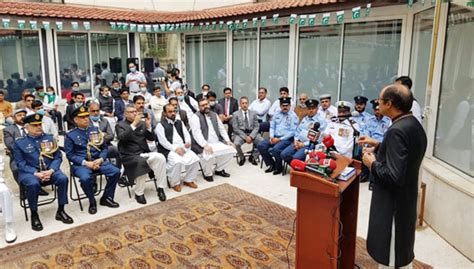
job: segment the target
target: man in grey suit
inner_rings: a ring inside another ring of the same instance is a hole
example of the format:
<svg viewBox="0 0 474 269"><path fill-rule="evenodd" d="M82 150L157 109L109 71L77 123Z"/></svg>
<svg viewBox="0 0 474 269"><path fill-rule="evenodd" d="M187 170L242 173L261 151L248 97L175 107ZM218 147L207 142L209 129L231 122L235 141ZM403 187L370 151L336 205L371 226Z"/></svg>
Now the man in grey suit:
<svg viewBox="0 0 474 269"><path fill-rule="evenodd" d="M23 108L24 109L18 109L14 111L13 117L14 123L6 127L3 131L4 141L6 148L6 153L10 158L10 168L12 172L14 179L18 181L18 169L15 162L12 154L13 150L12 148L16 139L22 137L26 135L26 132L24 128L23 118L26 116L27 111Z"/></svg>
<svg viewBox="0 0 474 269"><path fill-rule="evenodd" d="M259 128L259 124L257 114L253 111L248 110L249 102L248 98L244 96L240 98L240 110L235 111L232 115L232 125L234 133L234 141L239 159L239 165L242 166L245 162L245 158L241 148L242 144L246 143L249 144L253 144L252 154L249 158L249 162L253 164L253 165L257 165L258 150L256 149L256 145L257 145L264 140L258 132Z"/></svg>

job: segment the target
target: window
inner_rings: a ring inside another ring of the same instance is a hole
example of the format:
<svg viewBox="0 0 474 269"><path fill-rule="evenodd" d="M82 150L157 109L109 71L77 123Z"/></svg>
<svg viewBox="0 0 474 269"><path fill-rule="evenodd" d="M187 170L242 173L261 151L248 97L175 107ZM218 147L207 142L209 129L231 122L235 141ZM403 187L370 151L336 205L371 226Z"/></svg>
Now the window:
<svg viewBox="0 0 474 269"><path fill-rule="evenodd" d="M0 30L0 88L5 89L6 96L6 100L14 102L19 101L23 90L28 88L32 91L37 86L43 86L39 41L38 31L4 30Z"/></svg>
<svg viewBox="0 0 474 269"><path fill-rule="evenodd" d="M252 97L256 96L257 88L257 77L256 73L257 69L257 45L257 29L247 29L243 30L238 30L234 32L233 39L233 50L232 54L233 60L233 96L238 99L243 96L246 96L252 99Z"/></svg>
<svg viewBox="0 0 474 269"><path fill-rule="evenodd" d="M86 33L79 33L57 32L58 58L59 63L60 83L61 95L64 99L68 93L71 92L71 86L72 82L79 82L81 92L83 92L87 97L91 97L91 73L89 61L88 36Z"/></svg>
<svg viewBox="0 0 474 269"><path fill-rule="evenodd" d="M227 84L226 59L226 33L221 34L203 35L203 83L209 84L212 91L216 92L218 98L223 97L223 90ZM199 87L194 88L196 93L201 93L200 85Z"/></svg>
<svg viewBox="0 0 474 269"><path fill-rule="evenodd" d="M95 93L98 93L98 87L105 85L111 86L112 80L122 78L127 72L127 66L126 59L128 58L127 41L127 35L111 34L101 34L93 33L91 36L91 49L93 69ZM115 67L115 60L111 60L111 58L120 59L120 65ZM122 84L124 84L124 80Z"/></svg>
<svg viewBox="0 0 474 269"><path fill-rule="evenodd" d="M166 71L178 66L179 40L179 34L175 34L171 33L163 34L154 33L154 34L139 34L140 42L140 55L142 62L143 67L143 58L152 58L156 61L159 61L160 67Z"/></svg>
<svg viewBox="0 0 474 269"><path fill-rule="evenodd" d="M440 93L434 151L434 155L443 161L459 169L470 176L474 176L474 152L472 136L473 122L474 65L474 15L474 10L456 5L450 3L450 8L447 25L445 49Z"/></svg>
<svg viewBox="0 0 474 269"><path fill-rule="evenodd" d="M199 89L202 83L201 78L201 35L190 35L186 37L185 45L186 61L186 82L189 88L194 89Z"/></svg>
<svg viewBox="0 0 474 269"><path fill-rule="evenodd" d="M366 22L346 24L345 26L341 94L341 100L352 101L354 96L359 95L363 95L370 99L377 98L380 91L384 86L392 83L397 76L399 60L402 24L402 20L395 20L393 21Z"/></svg>
<svg viewBox="0 0 474 269"><path fill-rule="evenodd" d="M433 24L434 8L431 8L415 15L414 20L414 25L411 56L410 71L410 76L413 81L413 85L412 90L421 107L425 106L425 95L427 83L429 65L433 30Z"/></svg>
<svg viewBox="0 0 474 269"><path fill-rule="evenodd" d="M331 25L323 27L301 27L299 33L298 77L297 78L297 93L306 93L313 98L318 98L322 94L332 94L333 100L337 99L338 84L339 80L340 58L341 36L341 25Z"/></svg>
<svg viewBox="0 0 474 269"><path fill-rule="evenodd" d="M280 26L278 27L272 27L262 28L260 35L261 35L260 44L260 62L259 85L267 88L268 92L267 98L268 98L272 101L276 100L279 96L279 88L284 86L288 88L288 74L289 52L289 26ZM256 95L256 91L252 95L248 97L253 100Z"/></svg>

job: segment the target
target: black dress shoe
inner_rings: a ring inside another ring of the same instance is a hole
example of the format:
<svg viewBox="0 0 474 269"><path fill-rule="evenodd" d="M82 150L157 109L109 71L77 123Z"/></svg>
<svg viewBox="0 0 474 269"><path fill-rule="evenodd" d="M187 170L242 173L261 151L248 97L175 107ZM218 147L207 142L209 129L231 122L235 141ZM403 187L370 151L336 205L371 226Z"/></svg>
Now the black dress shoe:
<svg viewBox="0 0 474 269"><path fill-rule="evenodd" d="M163 202L164 201L166 201L166 195L163 188L158 188L158 194L159 200Z"/></svg>
<svg viewBox="0 0 474 269"><path fill-rule="evenodd" d="M123 177L120 177L118 181L118 185L121 187L125 187L129 185L129 182L128 182L126 177L125 176L121 176Z"/></svg>
<svg viewBox="0 0 474 269"><path fill-rule="evenodd" d="M89 214L93 215L97 213L97 204L95 203L91 203L89 206L88 213L89 211Z"/></svg>
<svg viewBox="0 0 474 269"><path fill-rule="evenodd" d="M243 166L245 163L245 157L243 157L243 159L242 157L238 163L239 166Z"/></svg>
<svg viewBox="0 0 474 269"><path fill-rule="evenodd" d="M135 195L135 198L138 203L142 204L146 204L147 202L144 195Z"/></svg>
<svg viewBox="0 0 474 269"><path fill-rule="evenodd" d="M39 215L36 213L32 213L31 216L31 225L33 230L35 231L39 231L43 230L43 226L39 218Z"/></svg>
<svg viewBox="0 0 474 269"><path fill-rule="evenodd" d="M277 175L282 173L282 171L280 168L279 170L275 170L273 171L273 175Z"/></svg>
<svg viewBox="0 0 474 269"><path fill-rule="evenodd" d="M100 205L105 206L112 208L118 208L119 206L120 205L111 198L109 197L105 197L107 198L102 197L100 200Z"/></svg>
<svg viewBox="0 0 474 269"><path fill-rule="evenodd" d="M269 173L274 171L274 170L273 166L268 167L265 171L265 173Z"/></svg>
<svg viewBox="0 0 474 269"><path fill-rule="evenodd" d="M360 180L361 183L368 182L369 178L369 176L364 174L365 175L361 175Z"/></svg>
<svg viewBox="0 0 474 269"><path fill-rule="evenodd" d="M209 182L213 182L214 181L213 176L204 176L204 179Z"/></svg>
<svg viewBox="0 0 474 269"><path fill-rule="evenodd" d="M58 210L56 214L56 215L55 219L62 222L66 224L71 224L73 223L73 219L63 210Z"/></svg>
<svg viewBox="0 0 474 269"><path fill-rule="evenodd" d="M254 157L252 156L249 157L249 162L253 165L258 165L258 163Z"/></svg>
<svg viewBox="0 0 474 269"><path fill-rule="evenodd" d="M39 192L39 196L47 196L50 194L42 188L40 188Z"/></svg>
<svg viewBox="0 0 474 269"><path fill-rule="evenodd" d="M225 170L220 170L222 171L216 171L215 174L216 175L224 177L230 177L230 174L226 173Z"/></svg>

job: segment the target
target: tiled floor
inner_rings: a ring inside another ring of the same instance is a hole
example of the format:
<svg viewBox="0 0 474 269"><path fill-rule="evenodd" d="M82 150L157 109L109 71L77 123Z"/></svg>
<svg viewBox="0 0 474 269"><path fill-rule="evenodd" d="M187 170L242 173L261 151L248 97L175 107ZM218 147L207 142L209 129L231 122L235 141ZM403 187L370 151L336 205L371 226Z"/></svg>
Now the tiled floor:
<svg viewBox="0 0 474 269"><path fill-rule="evenodd" d="M120 203L120 208L114 209L99 206L97 215L92 216L87 213L88 202L85 202L86 211L81 212L77 202L70 202L65 209L74 219L74 225L65 225L55 220L54 215L57 208L56 203L40 207L39 213L45 229L39 233L31 230L30 223L25 221L24 214L18 203L18 187L12 179L8 166L8 159L5 159L6 166L5 173L7 181L14 194L14 210L16 222L15 226L18 236L16 243L26 241L96 220L100 218L104 218L133 209L141 207L133 198L129 199L126 188L117 188L116 195L116 201ZM229 178L215 177L215 182L210 183L203 180L201 174L198 175L197 183L199 187L197 191L224 183L228 183L252 193L293 209L296 209L296 189L289 185L289 175L283 176L275 176L266 174L258 167L247 163L240 168L234 160L227 170L232 176ZM474 268L474 264L446 242L425 224L422 228L417 229L415 249L416 258L437 268ZM362 183L359 202L358 235L366 238L371 193L367 187L367 183ZM149 204L159 202L152 182L147 183L146 196ZM181 192L177 193L170 189L165 190L169 199L196 191L185 186ZM0 248L6 247L6 243L3 239L3 225L0 225ZM67 165L63 162L64 171L68 171Z"/></svg>

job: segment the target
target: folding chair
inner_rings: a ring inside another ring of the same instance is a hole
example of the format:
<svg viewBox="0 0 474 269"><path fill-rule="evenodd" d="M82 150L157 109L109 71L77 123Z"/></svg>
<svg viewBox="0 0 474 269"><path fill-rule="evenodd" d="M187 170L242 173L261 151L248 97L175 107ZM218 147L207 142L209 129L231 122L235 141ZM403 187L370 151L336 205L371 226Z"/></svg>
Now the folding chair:
<svg viewBox="0 0 474 269"><path fill-rule="evenodd" d="M86 197L85 193L80 193L79 190L77 182L80 179L76 177L73 172L73 166L72 162L69 162L70 170L70 176L69 178L71 182L69 183L70 189L69 193L70 195L70 199L74 201L78 201L80 206L81 211L83 211L82 201L81 200L85 198L87 198ZM95 189L94 196L95 196L99 195L103 190L103 178L106 176L102 174L101 173L97 171L92 173L91 177L93 177L97 186L96 191ZM75 194L76 192L76 197L73 196L73 186L74 184ZM99 179L99 183L97 185L97 179L98 177Z"/></svg>
<svg viewBox="0 0 474 269"><path fill-rule="evenodd" d="M27 187L23 185L25 184L19 183L20 193L20 205L24 210L25 218L27 222L29 221L27 211L28 208L30 208L26 197L27 195ZM42 187L49 185L51 185L54 194L53 197L51 197L39 200L37 205L40 206L50 204L54 202L57 198L57 189L55 185L49 182L47 183L49 184L41 184Z"/></svg>

